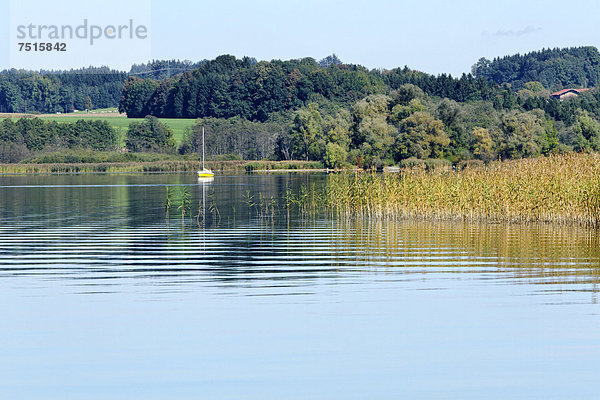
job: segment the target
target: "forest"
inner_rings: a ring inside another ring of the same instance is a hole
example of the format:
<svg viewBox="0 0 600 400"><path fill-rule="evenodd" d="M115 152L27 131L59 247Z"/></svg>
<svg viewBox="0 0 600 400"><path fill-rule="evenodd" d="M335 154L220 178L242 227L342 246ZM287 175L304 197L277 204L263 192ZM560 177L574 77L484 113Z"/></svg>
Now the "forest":
<svg viewBox="0 0 600 400"><path fill-rule="evenodd" d="M435 76L405 68L369 71L362 67L338 62L318 63L313 59L264 62L222 56L202 64L198 69L160 81L130 77L124 85L120 108L131 116L151 115L161 117L200 118L178 151L182 153L197 151L199 125L206 127L208 154L221 157L290 159L321 162L331 168L353 165L378 168L388 165L411 165L420 160L435 160L454 164L475 159L484 162L492 160L531 157L571 151L600 150L600 91L593 89L567 101L560 101L551 97L551 89L538 81L526 81L516 91L517 81L498 83L480 74L466 74L458 78L443 74ZM567 76L585 76L586 83L595 82L597 73L593 67L598 52L594 47L536 52L527 57L559 60L563 57L570 62ZM490 69L504 70L501 59L486 63ZM541 66L549 77L551 66ZM560 68L553 76L563 79ZM273 148L271 155L263 150Z"/></svg>
<svg viewBox="0 0 600 400"><path fill-rule="evenodd" d="M509 83L514 90L524 89L525 83L535 81L539 82L546 88L554 91L569 87L585 88L598 86L600 79L600 54L596 47L578 47L563 49L546 49L522 55L520 54L496 58L492 61L482 58L472 67L472 76L481 77L498 84Z"/></svg>
<svg viewBox="0 0 600 400"><path fill-rule="evenodd" d="M73 123L60 123L34 118L24 118L12 119L0 120L0 162L7 163L18 162L40 152L60 151L66 149L88 149L98 151L107 151L116 150L118 146L118 136L114 129L105 121L91 121L79 120Z"/></svg>
<svg viewBox="0 0 600 400"><path fill-rule="evenodd" d="M425 160L456 164L463 161L519 158L574 151L600 150L600 92L595 87L600 79L600 54L594 46L564 49L550 49L491 60L481 59L472 67L472 73L456 77L445 74L435 76L405 67L388 70L370 70L358 65L344 64L335 54L320 61L310 58L271 62L225 55L195 63L184 61L156 61L134 66L128 74L101 68L56 72L3 71L0 75L0 112L56 112L116 106L129 117L194 118L198 120L181 143L151 135L146 142L126 142L130 151L158 152L187 154L198 152L200 128L206 129L207 154L212 157L253 160L261 159L319 161L331 168L355 165L376 168L393 164L410 165ZM592 88L574 99L559 101L550 96L552 91L569 87ZM153 130L160 131L156 121L148 120ZM127 134L144 130L134 125ZM5 135L1 142L10 143ZM79 146L88 146L84 140Z"/></svg>
<svg viewBox="0 0 600 400"><path fill-rule="evenodd" d="M9 70L0 72L0 113L65 113L77 110L95 109L115 107L120 98L124 80L127 78L128 74L105 68L88 67L88 68L66 71L45 71L37 72L18 70Z"/></svg>
<svg viewBox="0 0 600 400"><path fill-rule="evenodd" d="M405 84L389 94L370 95L354 103L349 108L317 103L311 103L294 111L277 115L265 122L253 122L237 117L222 119L212 117L200 119L179 149L181 153L197 151L200 125L206 127L208 154L220 156L231 155L244 159L264 158L264 149L274 144L273 159L320 161L331 168L353 165L378 168L387 165L412 165L419 160L437 160L454 164L475 159L485 163L495 159L512 159L575 151L600 150L600 124L595 113L586 110L589 104L598 104L600 93L594 89L579 98L564 102L547 100L554 105L546 107L557 115L573 113L567 120L558 120L542 108L528 108L516 105L510 109L496 109L491 101L457 102L453 100L428 95L415 85Z"/></svg>

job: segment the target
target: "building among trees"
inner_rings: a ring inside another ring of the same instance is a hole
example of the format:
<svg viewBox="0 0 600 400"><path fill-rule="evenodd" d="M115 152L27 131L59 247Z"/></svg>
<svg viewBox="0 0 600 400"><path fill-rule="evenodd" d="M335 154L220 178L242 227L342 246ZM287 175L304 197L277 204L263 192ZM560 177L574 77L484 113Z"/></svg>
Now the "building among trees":
<svg viewBox="0 0 600 400"><path fill-rule="evenodd" d="M573 97L577 97L580 93L590 90L591 89L564 89L554 93L553 92L551 96L559 100L562 100Z"/></svg>

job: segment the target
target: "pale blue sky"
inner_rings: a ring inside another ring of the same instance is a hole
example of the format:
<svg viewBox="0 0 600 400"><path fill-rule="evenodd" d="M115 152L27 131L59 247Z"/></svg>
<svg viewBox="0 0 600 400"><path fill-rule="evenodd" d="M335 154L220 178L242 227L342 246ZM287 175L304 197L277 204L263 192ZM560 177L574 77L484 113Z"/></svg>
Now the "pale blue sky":
<svg viewBox="0 0 600 400"><path fill-rule="evenodd" d="M19 66L8 56L16 33L9 29L10 23L23 23L22 11L0 15L0 68L14 66L30 68L75 67L101 63L125 70L134 62L144 62L149 58L161 59L170 58L197 60L213 58L220 54L247 55L261 60L298 58L308 56L318 59L335 52L343 61L365 65L370 68L391 68L404 65L427 72L459 74L470 70L470 66L481 57L489 58L550 47L600 45L600 30L597 23L600 12L600 2L588 0L566 2L553 0L487 2L468 0L450 2L439 0L407 1L306 0L302 1L265 0L249 1L230 0L212 1L167 1L144 0L101 2L107 11L103 18L98 17L99 11L80 1L64 0L49 2L38 0L13 0L30 10L44 8L39 24L63 23L67 20L75 24L86 18L135 19L138 12L149 17L149 47L145 48L133 43L119 47L96 47L94 55L68 54L56 59L38 57L29 61L19 59ZM0 0L8 5L11 0Z"/></svg>

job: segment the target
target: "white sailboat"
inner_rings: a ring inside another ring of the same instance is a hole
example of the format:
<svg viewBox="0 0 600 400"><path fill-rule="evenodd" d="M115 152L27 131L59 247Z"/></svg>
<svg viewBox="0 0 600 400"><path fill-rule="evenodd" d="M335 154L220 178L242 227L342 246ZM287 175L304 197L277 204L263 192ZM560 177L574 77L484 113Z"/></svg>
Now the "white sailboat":
<svg viewBox="0 0 600 400"><path fill-rule="evenodd" d="M214 178L214 174L210 169L206 169L205 166L205 154L204 133L204 126L202 129L202 170L197 171L198 177L199 178Z"/></svg>

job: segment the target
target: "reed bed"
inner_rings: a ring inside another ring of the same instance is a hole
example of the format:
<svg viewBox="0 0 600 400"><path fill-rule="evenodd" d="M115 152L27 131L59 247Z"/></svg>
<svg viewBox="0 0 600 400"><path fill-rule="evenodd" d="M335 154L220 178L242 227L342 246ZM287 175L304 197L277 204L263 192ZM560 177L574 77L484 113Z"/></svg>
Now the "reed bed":
<svg viewBox="0 0 600 400"><path fill-rule="evenodd" d="M356 217L385 218L423 218L437 220L456 220L519 223L548 223L571 224L600 227L600 154L569 154L539 158L491 163L487 168L468 168L461 171L440 170L428 172L421 168L405 170L398 174L377 174L369 173L339 174L331 177L326 188L326 204L328 209L338 214Z"/></svg>
<svg viewBox="0 0 600 400"><path fill-rule="evenodd" d="M156 161L112 162L92 162L34 163L0 164L0 174L39 174L62 173L130 173L153 172L191 172L201 169L201 162L197 160L154 160ZM239 172L261 170L298 170L317 169L323 165L303 161L281 162L276 161L263 163L250 161L206 161L206 167L216 171L235 171ZM266 168L254 168L258 165Z"/></svg>
<svg viewBox="0 0 600 400"><path fill-rule="evenodd" d="M244 167L247 172L259 171L280 170L304 170L308 169L315 170L320 170L325 169L323 164L321 162L309 161L297 161L294 160L290 161L257 161L247 162Z"/></svg>
<svg viewBox="0 0 600 400"><path fill-rule="evenodd" d="M200 164L196 161L159 161L155 162L140 162L118 163L59 163L37 164L0 164L0 174L41 174L64 173L124 173L147 172L168 172L191 171L197 170Z"/></svg>

